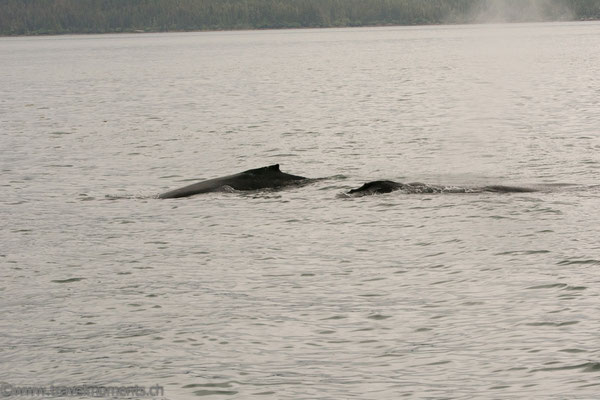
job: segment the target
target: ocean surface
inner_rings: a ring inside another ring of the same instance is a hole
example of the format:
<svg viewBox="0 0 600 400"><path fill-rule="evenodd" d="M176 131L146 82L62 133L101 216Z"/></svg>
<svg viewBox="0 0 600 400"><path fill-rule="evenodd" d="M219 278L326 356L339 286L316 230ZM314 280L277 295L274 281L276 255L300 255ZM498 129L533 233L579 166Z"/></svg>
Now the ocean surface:
<svg viewBox="0 0 600 400"><path fill-rule="evenodd" d="M104 35L0 38L0 381L9 386L163 386L166 399L218 398L253 399L533 399L593 399L600 393L600 315L600 22ZM302 187L251 192L229 191L161 201L158 194L196 181L279 163L283 172L321 179ZM500 185L542 185L535 193L485 193L389 194L350 198L343 193L375 179L457 186Z"/></svg>

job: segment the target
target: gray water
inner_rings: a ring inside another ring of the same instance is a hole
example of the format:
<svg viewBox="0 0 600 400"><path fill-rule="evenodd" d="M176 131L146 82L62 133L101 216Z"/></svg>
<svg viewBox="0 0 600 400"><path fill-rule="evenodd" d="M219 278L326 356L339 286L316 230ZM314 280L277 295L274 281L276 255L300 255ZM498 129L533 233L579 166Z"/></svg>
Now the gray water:
<svg viewBox="0 0 600 400"><path fill-rule="evenodd" d="M600 158L600 23L531 24L4 38L0 39L1 213L0 228L0 381L16 385L164 386L165 398L356 399L596 398L600 387L600 218L598 213ZM156 194L196 181L278 163L284 172L322 179L306 186L274 191L215 193L174 200L156 200ZM342 193L375 178L443 185L542 185L549 189L534 193L389 194L348 199Z"/></svg>

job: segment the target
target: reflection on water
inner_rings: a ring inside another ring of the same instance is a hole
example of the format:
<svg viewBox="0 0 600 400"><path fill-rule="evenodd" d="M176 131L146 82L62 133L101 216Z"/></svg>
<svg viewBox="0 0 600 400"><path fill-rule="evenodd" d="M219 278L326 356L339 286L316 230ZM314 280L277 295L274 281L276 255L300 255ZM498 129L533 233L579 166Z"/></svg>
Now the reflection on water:
<svg viewBox="0 0 600 400"><path fill-rule="evenodd" d="M597 186L599 137L597 23L381 28L15 38L0 39L2 151L0 157L3 190L0 241L3 369L0 380L12 383L164 386L167 399L199 396L285 398L436 398L595 397L600 356L597 346L598 248ZM214 193L178 200L155 200L156 194L192 182L277 163L287 172L325 180L281 191ZM453 186L578 184L534 193L401 193L347 199L338 195L375 178Z"/></svg>

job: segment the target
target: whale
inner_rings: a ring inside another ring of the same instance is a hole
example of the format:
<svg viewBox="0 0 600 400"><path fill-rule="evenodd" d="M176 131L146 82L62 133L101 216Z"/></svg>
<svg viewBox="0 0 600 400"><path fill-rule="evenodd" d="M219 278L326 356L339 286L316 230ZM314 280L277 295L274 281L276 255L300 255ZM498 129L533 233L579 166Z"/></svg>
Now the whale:
<svg viewBox="0 0 600 400"><path fill-rule="evenodd" d="M192 196L197 194L221 191L228 188L240 191L248 191L272 188L280 188L308 181L309 179L305 177L288 174L280 171L279 164L253 169L234 174L202 181L176 189L157 195L161 199L168 199Z"/></svg>
<svg viewBox="0 0 600 400"><path fill-rule="evenodd" d="M487 192L508 193L520 193L537 192L537 189L528 187L497 185L493 185L478 187L465 187L430 185L418 182L410 183L402 183L389 180L377 180L368 182L357 188L349 190L346 194L356 196L360 196L389 193L395 191L402 191L406 193L477 193Z"/></svg>
<svg viewBox="0 0 600 400"><path fill-rule="evenodd" d="M370 194L378 194L389 193L393 191L402 189L404 185L400 183L388 180L379 180L377 181L367 182L360 187L349 191L348 194L361 194L365 195Z"/></svg>

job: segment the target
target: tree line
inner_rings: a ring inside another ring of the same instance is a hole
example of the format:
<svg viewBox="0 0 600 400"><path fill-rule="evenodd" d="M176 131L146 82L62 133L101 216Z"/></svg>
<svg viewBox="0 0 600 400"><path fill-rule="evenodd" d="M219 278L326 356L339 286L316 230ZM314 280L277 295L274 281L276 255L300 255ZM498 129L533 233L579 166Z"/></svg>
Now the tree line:
<svg viewBox="0 0 600 400"><path fill-rule="evenodd" d="M371 25L400 25L489 22L514 22L600 19L600 1L596 0L0 0L0 35L15 35L152 31L175 31L286 28L362 26Z"/></svg>

